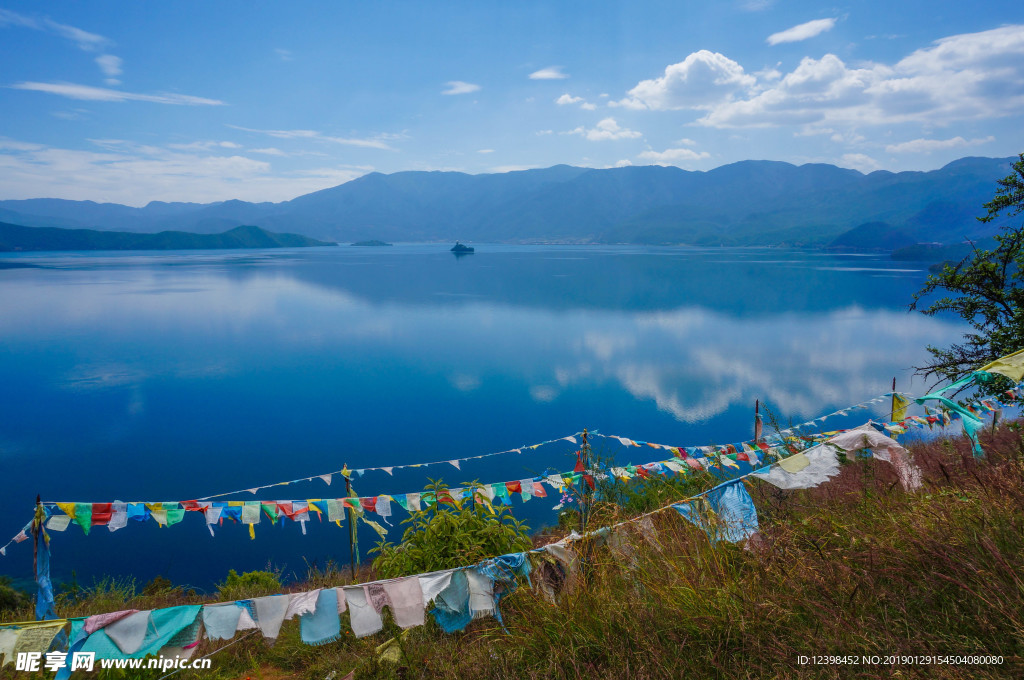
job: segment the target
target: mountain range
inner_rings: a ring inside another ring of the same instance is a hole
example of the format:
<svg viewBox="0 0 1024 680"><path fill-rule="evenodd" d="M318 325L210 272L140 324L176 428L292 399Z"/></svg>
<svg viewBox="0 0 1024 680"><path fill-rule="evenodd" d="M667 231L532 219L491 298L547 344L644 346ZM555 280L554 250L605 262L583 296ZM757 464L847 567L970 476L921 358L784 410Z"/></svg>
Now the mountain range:
<svg viewBox="0 0 1024 680"><path fill-rule="evenodd" d="M991 235L999 225L977 223L983 204L994 196L996 180L1009 174L1014 158L967 157L930 172L861 172L825 164L794 165L775 161L742 161L707 171L687 171L674 167L646 166L596 169L559 165L544 169L474 175L456 172L410 171L390 174L372 173L340 185L278 203L255 203L233 200L207 204L152 202L141 208L116 204L44 198L0 201L0 221L35 227L82 228L150 233L168 230L215 233L244 224L336 242L367 240L421 241L621 243L716 245L798 245L889 250L919 242L955 243Z"/></svg>

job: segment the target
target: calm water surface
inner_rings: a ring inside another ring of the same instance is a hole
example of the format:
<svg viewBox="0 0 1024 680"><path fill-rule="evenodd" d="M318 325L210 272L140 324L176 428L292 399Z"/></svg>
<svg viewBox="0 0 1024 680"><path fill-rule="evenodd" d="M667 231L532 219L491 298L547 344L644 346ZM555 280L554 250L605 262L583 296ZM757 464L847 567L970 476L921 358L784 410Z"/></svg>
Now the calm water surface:
<svg viewBox="0 0 1024 680"><path fill-rule="evenodd" d="M913 390L910 367L926 358L925 345L946 345L964 332L959 322L907 313L906 306L927 272L880 256L836 255L772 249L695 249L614 247L479 246L475 255L457 258L436 244L382 248L334 248L233 252L46 254L5 256L0 267L0 545L29 519L36 492L50 500L86 501L187 499L350 467L418 462L497 451L571 434L585 427L655 442L692 445L749 438L753 403L758 397L786 419L803 420L886 392L894 375L901 389ZM294 523L259 525L255 542L241 526L224 526L213 539L196 514L165 530L147 522L112 534L98 526L86 538L76 526L53 536L54 578L90 582L97 574L132 575L143 582L158 574L206 588L228 572L272 565L301 576L309 563L348 559L347 533L332 525L312 526L305 537ZM355 483L361 495L418 491L431 475L450 482L501 481L573 467L572 448L568 443L519 455L399 472L369 472ZM257 498L342 497L341 488L318 481L262 492ZM31 545L23 542L0 559L0 573L21 577L31 573ZM551 501L536 499L515 509L535 526L552 520ZM658 452L632 449L632 462L655 460ZM597 444L625 457L624 448Z"/></svg>

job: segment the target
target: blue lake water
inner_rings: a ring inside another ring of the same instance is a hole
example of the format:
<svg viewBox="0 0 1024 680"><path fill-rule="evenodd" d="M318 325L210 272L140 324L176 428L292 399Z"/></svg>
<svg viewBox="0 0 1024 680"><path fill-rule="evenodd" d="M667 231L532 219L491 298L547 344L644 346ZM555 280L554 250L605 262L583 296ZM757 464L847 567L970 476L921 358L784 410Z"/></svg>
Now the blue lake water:
<svg viewBox="0 0 1024 680"><path fill-rule="evenodd" d="M478 246L476 255L457 258L438 245L401 245L387 248L332 248L231 252L25 254L0 257L0 545L29 520L36 494L53 501L180 500L349 468L432 461L498 451L572 434L584 428L677 446L730 442L751 437L753 402L759 398L785 419L804 420L885 393L894 375L901 390L919 390L910 368L926 359L925 345L947 345L964 332L962 323L907 312L907 305L926 277L924 269L878 257L783 250L546 246ZM89 583L98 575L133 576L143 583L158 574L207 589L228 572L273 566L300 577L309 563L348 559L347 531L313 521L304 537L295 523L260 524L254 541L243 526L224 526L211 538L197 512L171 528L134 524L114 533L96 526L86 538L76 525L52 537L54 577ZM573 446L564 442L532 451L443 466L368 473L354 481L360 495L418 491L431 475L449 482L513 480L574 466ZM315 481L233 498L296 499L344 496L343 486ZM0 573L20 577L31 575L31 543L8 547ZM554 519L553 497L515 506L535 527ZM625 449L598 439L597 448L640 463L665 457L653 449ZM869 412L829 420L829 428L863 423ZM365 551L373 533L361 528Z"/></svg>

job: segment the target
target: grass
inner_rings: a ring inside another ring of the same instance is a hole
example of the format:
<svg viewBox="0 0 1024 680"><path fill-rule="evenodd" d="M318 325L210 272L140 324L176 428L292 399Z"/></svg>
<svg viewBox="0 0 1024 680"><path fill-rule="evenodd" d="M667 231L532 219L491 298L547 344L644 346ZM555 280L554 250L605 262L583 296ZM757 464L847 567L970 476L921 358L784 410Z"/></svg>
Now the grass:
<svg viewBox="0 0 1024 680"><path fill-rule="evenodd" d="M445 635L432 623L410 630L401 641L401 661L396 665L378 660L375 648L400 632L390 620L381 634L358 640L344 631L341 640L318 648L302 645L296 623L286 624L274 647L254 635L215 655L212 671L178 673L175 678L308 678L341 680L353 668L361 678L566 678L1024 678L1024 442L1013 423L983 437L988 458L975 461L965 440L940 440L913 446L914 459L923 470L925 488L914 494L903 493L887 463L857 460L844 465L839 477L815 489L785 492L760 481L747 483L759 512L763 537L750 550L732 545L711 546L704 534L671 511L654 515L655 536L629 530L631 558L592 545L580 586L552 605L523 587L501 603L507 632L492 618L475 622L462 634ZM58 610L69 615L200 601L199 597L171 588L143 595L125 583L104 582ZM799 656L924 656L1002 655L1002 665L800 665ZM687 494L688 484L648 482L611 504L596 508L594 517L606 520ZM345 583L348 570L311 569L309 586L296 583L294 590ZM203 654L221 646L203 643Z"/></svg>

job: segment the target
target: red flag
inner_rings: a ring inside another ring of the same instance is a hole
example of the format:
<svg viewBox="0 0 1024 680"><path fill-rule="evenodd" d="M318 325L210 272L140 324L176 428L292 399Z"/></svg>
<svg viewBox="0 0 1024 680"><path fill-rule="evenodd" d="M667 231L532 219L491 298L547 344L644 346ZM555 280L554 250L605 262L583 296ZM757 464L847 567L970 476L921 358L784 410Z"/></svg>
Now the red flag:
<svg viewBox="0 0 1024 680"><path fill-rule="evenodd" d="M92 508L91 525L105 525L109 523L112 513L112 503L93 503Z"/></svg>

